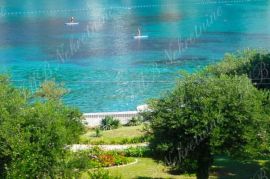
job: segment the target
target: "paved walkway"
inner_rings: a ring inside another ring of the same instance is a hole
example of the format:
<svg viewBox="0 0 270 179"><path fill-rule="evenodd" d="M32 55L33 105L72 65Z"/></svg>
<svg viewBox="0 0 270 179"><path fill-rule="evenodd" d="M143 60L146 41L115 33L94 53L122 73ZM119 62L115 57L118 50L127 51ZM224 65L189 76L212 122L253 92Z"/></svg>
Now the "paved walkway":
<svg viewBox="0 0 270 179"><path fill-rule="evenodd" d="M123 150L133 147L144 147L149 145L146 143L142 143L140 144L134 144L118 145L89 145L79 144L75 144L71 146L71 150L75 152L77 151L91 149L93 147L98 147L104 150Z"/></svg>

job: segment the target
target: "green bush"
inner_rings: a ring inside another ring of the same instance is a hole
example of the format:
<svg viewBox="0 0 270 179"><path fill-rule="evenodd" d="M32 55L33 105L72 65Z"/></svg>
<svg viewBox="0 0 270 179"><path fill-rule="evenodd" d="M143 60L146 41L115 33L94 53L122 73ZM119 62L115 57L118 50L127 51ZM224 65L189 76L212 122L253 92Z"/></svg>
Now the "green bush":
<svg viewBox="0 0 270 179"><path fill-rule="evenodd" d="M254 85L255 86L259 89L270 89L270 55L267 51L257 50L252 50L248 49L234 54L226 54L223 60L219 63L208 66L204 71L205 74L209 75L209 74L217 76L223 75L224 74L233 76L238 75L247 75L251 80Z"/></svg>
<svg viewBox="0 0 270 179"><path fill-rule="evenodd" d="M148 147L133 147L129 148L125 150L124 149L125 156L130 157L151 157L152 155L152 150Z"/></svg>
<svg viewBox="0 0 270 179"><path fill-rule="evenodd" d="M121 125L119 120L118 119L114 119L114 118L110 116L106 116L103 120L102 118L101 125L101 129L104 130L110 130L119 128Z"/></svg>
<svg viewBox="0 0 270 179"><path fill-rule="evenodd" d="M135 116L137 117L132 117L132 119L125 125L128 126L136 126L141 125L143 121L143 117L141 116Z"/></svg>
<svg viewBox="0 0 270 179"><path fill-rule="evenodd" d="M119 142L121 144L131 144L142 143L147 142L151 139L149 139L149 136L144 135L146 136L142 136L130 138L126 138Z"/></svg>
<svg viewBox="0 0 270 179"><path fill-rule="evenodd" d="M79 151L77 152L70 152L69 157L67 157L66 165L68 169L72 170L77 169L75 170L81 171L88 170L88 169L101 167L101 166L100 162L96 160L92 160L92 156L93 157L96 155L92 154L92 151Z"/></svg>
<svg viewBox="0 0 270 179"><path fill-rule="evenodd" d="M100 128L96 128L95 131L95 137L101 137L102 135Z"/></svg>
<svg viewBox="0 0 270 179"><path fill-rule="evenodd" d="M92 179L121 179L121 177L119 176L112 176L109 172L109 171L101 169L95 169L97 170L90 171L88 172L88 176Z"/></svg>
<svg viewBox="0 0 270 179"><path fill-rule="evenodd" d="M113 144L132 144L148 142L150 141L150 137L152 136L146 135L145 136L141 136L130 138L122 138L118 139L118 138L111 140L106 140L102 139L94 141L89 140L83 141L83 145L84 144L101 145L104 144L108 145Z"/></svg>
<svg viewBox="0 0 270 179"><path fill-rule="evenodd" d="M126 157L124 152L120 151L109 151L105 153L109 156L112 156L114 158L114 162L113 166L128 164L128 163L132 162L132 159Z"/></svg>
<svg viewBox="0 0 270 179"><path fill-rule="evenodd" d="M62 163L67 151L65 146L78 142L79 137L83 130L83 126L81 120L82 114L76 109L70 108L61 103L60 97L62 93L57 93L59 96L55 94L53 98L49 96L42 96L42 99L36 98L28 92L20 89L17 89L10 84L8 78L0 76L0 178L45 178L49 176L52 177L60 175L59 171L64 171ZM55 90L53 85L45 89L49 89L51 92ZM44 90L44 94L48 93Z"/></svg>

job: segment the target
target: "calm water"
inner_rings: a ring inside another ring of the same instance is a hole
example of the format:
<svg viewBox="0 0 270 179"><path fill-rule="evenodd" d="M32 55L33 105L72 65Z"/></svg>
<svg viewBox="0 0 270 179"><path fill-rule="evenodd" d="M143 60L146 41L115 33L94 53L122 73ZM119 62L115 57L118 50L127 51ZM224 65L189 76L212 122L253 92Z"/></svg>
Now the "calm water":
<svg viewBox="0 0 270 179"><path fill-rule="evenodd" d="M0 0L0 70L11 74L14 84L34 91L44 79L54 79L59 82L63 82L71 92L64 98L67 104L78 106L83 112L111 111L134 110L137 105L145 103L148 98L157 97L173 86L179 70L195 71L210 63L218 61L225 52L231 52L249 47L256 48L270 48L270 1L266 0L256 1L239 0L235 1L210 0L206 1L190 0L125 0L121 1L113 0L83 0L79 1L63 0L27 0L23 1L13 0ZM68 27L64 25L72 15L80 23L78 26ZM133 39L139 26L143 35L149 35L148 39L137 40Z"/></svg>

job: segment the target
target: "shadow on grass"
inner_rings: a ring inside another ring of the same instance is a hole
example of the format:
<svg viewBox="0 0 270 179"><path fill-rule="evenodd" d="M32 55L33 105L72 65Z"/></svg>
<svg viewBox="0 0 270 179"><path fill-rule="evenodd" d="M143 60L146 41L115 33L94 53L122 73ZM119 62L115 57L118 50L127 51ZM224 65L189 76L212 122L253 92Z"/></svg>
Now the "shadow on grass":
<svg viewBox="0 0 270 179"><path fill-rule="evenodd" d="M270 160L266 161L263 165L263 167L260 173L261 175L265 175L266 176L270 179ZM263 178L262 176L261 178Z"/></svg>
<svg viewBox="0 0 270 179"><path fill-rule="evenodd" d="M138 176L140 177L136 177L136 179L165 179L163 178L156 178L150 177L146 177Z"/></svg>
<svg viewBox="0 0 270 179"><path fill-rule="evenodd" d="M259 165L261 164L257 161L239 161L231 159L227 157L221 156L215 158L214 164L212 168L211 169L211 175L214 176L218 177L220 179L228 179L233 178L242 179L253 178L255 179L264 177L261 175L265 175L265 177L269 177L270 176L268 172L269 172L270 161L265 163L264 165Z"/></svg>
<svg viewBox="0 0 270 179"><path fill-rule="evenodd" d="M215 178L222 179L270 179L270 160L261 160L247 161L235 160L225 156L216 156L214 160L214 163L210 171L210 176ZM167 170L168 174L174 175L176 176L181 174L179 171L175 170ZM139 176L135 178L138 179L161 179L163 178L153 177ZM194 172L190 177L195 177L195 176Z"/></svg>

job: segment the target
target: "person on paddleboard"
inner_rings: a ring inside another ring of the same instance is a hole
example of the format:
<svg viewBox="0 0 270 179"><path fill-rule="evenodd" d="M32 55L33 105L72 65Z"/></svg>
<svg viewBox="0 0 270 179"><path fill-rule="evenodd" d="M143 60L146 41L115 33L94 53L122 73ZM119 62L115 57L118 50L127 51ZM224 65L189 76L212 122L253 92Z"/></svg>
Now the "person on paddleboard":
<svg viewBox="0 0 270 179"><path fill-rule="evenodd" d="M141 31L139 27L137 30L137 36L141 36Z"/></svg>
<svg viewBox="0 0 270 179"><path fill-rule="evenodd" d="M70 23L74 23L75 18L73 17L70 18Z"/></svg>

